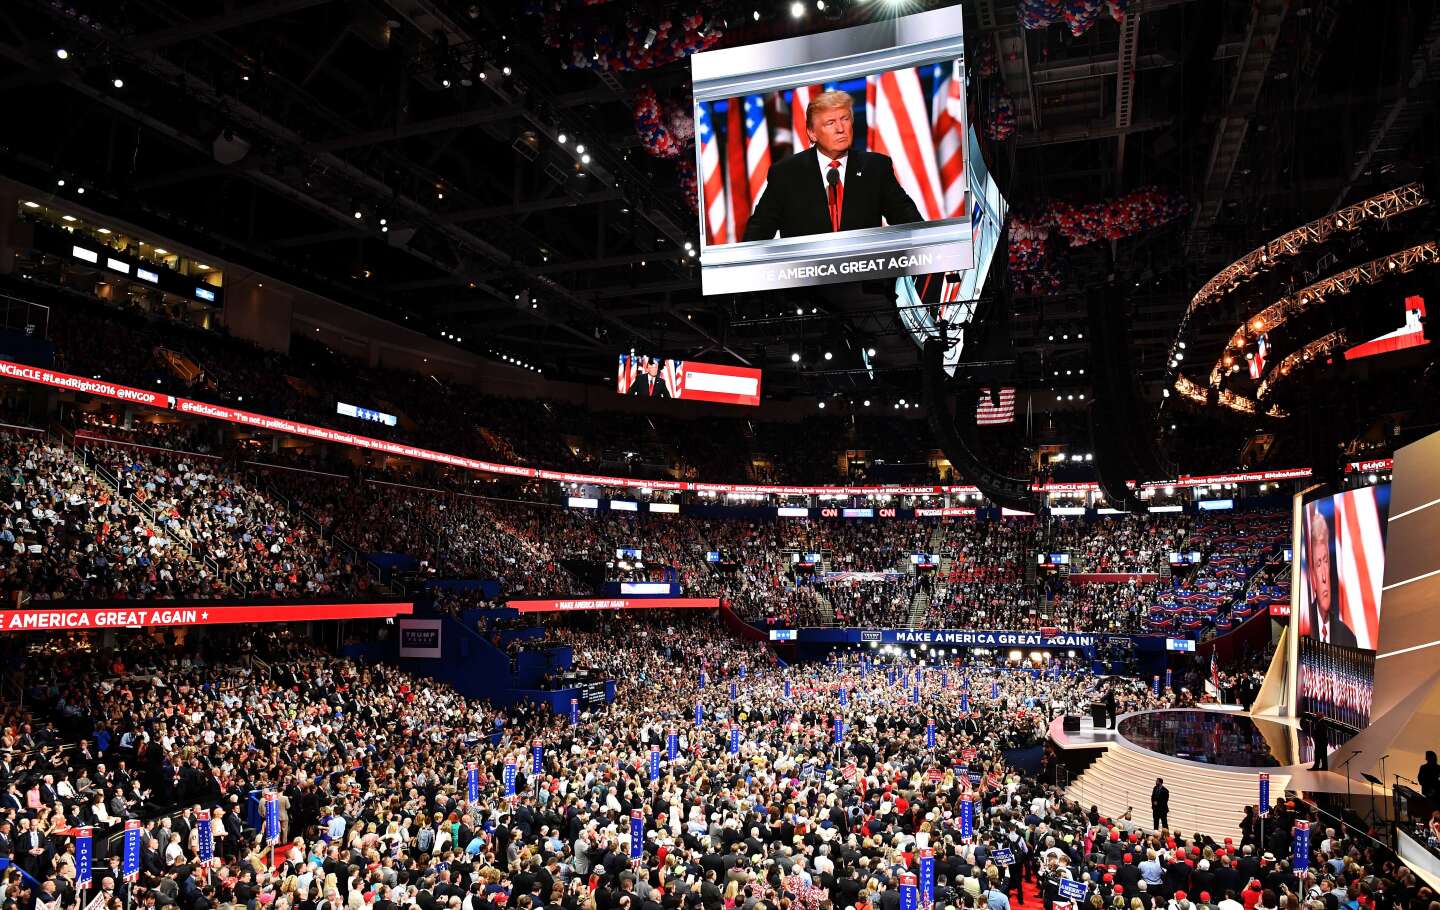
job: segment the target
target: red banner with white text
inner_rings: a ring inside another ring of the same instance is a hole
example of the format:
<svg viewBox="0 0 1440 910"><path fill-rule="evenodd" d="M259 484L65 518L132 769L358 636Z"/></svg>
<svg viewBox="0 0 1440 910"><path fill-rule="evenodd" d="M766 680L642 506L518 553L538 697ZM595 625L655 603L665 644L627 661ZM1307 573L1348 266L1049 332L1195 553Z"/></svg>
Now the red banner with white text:
<svg viewBox="0 0 1440 910"><path fill-rule="evenodd" d="M250 606L229 606L198 604L133 605L99 608L55 607L0 610L0 632L79 631L94 629L170 627L177 626L269 623L374 618L386 618L413 613L413 604L408 602L323 604L278 603Z"/></svg>
<svg viewBox="0 0 1440 910"><path fill-rule="evenodd" d="M715 598L577 598L573 599L513 600L506 602L507 607L513 608L522 613L646 609L713 609L719 607L719 600Z"/></svg>

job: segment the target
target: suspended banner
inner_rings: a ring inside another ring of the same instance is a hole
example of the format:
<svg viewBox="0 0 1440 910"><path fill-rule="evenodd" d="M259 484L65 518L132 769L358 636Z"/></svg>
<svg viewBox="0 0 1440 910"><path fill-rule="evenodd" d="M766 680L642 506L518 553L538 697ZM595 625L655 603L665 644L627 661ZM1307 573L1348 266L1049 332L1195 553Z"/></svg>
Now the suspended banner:
<svg viewBox="0 0 1440 910"><path fill-rule="evenodd" d="M618 357L617 394L645 398L692 400L730 404L756 406L760 404L762 370L752 368L663 358L646 354L623 354Z"/></svg>
<svg viewBox="0 0 1440 910"><path fill-rule="evenodd" d="M370 618L388 618L413 613L413 603L406 602L328 604L270 602L263 606L227 606L208 603L202 606L178 606L169 602L164 607L86 608L19 609L0 612L0 632L14 632L124 628L144 628L201 625L252 624Z"/></svg>
<svg viewBox="0 0 1440 910"><path fill-rule="evenodd" d="M720 601L716 598L588 598L577 599L510 600L505 605L522 613L563 612L602 610L664 609L717 609Z"/></svg>

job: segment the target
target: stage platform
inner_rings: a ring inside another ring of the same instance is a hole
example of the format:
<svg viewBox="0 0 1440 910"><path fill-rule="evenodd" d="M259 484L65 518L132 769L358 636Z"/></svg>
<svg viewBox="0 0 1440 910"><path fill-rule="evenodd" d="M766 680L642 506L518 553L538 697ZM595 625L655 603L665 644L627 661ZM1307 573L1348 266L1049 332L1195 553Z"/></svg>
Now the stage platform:
<svg viewBox="0 0 1440 910"><path fill-rule="evenodd" d="M1186 832L1199 831L1215 837L1238 837L1245 806L1257 803L1260 773L1269 773L1271 798L1278 801L1288 792L1329 792L1368 796L1372 785L1334 771L1310 772L1311 744L1293 719L1255 716L1224 707L1137 712L1118 717L1117 729L1096 728L1089 717L1082 717L1079 730L1065 731L1060 717L1049 726L1049 737L1060 750L1101 750L1097 759L1070 783L1066 794L1088 808L1093 804L1106 816L1117 817L1130 808L1134 819L1147 828L1152 825L1149 795L1157 777L1163 778L1170 793L1170 827ZM1332 764L1347 757L1344 747L1332 751ZM1388 795L1375 788L1377 800Z"/></svg>

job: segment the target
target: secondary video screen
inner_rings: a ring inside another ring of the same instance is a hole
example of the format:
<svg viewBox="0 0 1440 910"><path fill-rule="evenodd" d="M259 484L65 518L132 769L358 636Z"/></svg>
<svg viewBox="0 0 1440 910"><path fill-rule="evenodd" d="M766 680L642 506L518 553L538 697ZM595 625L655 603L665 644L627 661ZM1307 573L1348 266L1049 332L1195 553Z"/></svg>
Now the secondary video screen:
<svg viewBox="0 0 1440 910"><path fill-rule="evenodd" d="M702 290L709 294L963 271L974 266L962 14L956 6L851 28L692 55L696 109L697 207L700 219Z"/></svg>
<svg viewBox="0 0 1440 910"><path fill-rule="evenodd" d="M1304 504L1302 511L1301 548L1297 595L1299 635L1328 644L1374 651L1378 646L1390 488L1389 484L1356 489L1320 498Z"/></svg>
<svg viewBox="0 0 1440 910"><path fill-rule="evenodd" d="M676 399L753 406L760 405L761 369L665 358L651 354L620 354L617 376L617 393L641 398Z"/></svg>

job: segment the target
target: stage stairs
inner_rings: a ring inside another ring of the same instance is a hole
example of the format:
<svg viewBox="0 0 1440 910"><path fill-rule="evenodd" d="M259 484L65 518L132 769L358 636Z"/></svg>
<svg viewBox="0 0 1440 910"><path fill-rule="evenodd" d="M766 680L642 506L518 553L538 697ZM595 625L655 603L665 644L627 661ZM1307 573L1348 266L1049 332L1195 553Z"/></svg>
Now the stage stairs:
<svg viewBox="0 0 1440 910"><path fill-rule="evenodd" d="M1105 818L1119 818L1128 807L1133 809L1132 818L1147 831L1153 823L1149 796L1157 777L1163 778L1170 793L1169 828L1188 834L1195 832L1207 834L1219 841L1231 836L1239 844L1241 823L1246 805L1254 805L1258 799L1259 770L1229 770L1192 763L1184 764L1120 744L1110 744L1094 763L1072 781L1065 794L1087 809L1094 804ZM1279 798L1290 784L1289 774L1271 772L1271 798Z"/></svg>

